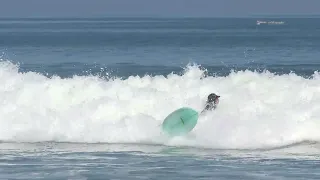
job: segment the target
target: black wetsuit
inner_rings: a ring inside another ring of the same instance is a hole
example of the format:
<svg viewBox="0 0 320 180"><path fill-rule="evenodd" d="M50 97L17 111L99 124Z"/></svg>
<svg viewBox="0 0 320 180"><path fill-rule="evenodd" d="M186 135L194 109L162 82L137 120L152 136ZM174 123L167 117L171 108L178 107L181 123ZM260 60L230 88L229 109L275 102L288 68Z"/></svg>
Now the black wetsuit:
<svg viewBox="0 0 320 180"><path fill-rule="evenodd" d="M216 104L213 102L208 102L206 105L204 110L214 110L216 108Z"/></svg>
<svg viewBox="0 0 320 180"><path fill-rule="evenodd" d="M205 112L206 111L210 111L216 109L216 104L213 102L207 102L205 107L203 111L201 113Z"/></svg>

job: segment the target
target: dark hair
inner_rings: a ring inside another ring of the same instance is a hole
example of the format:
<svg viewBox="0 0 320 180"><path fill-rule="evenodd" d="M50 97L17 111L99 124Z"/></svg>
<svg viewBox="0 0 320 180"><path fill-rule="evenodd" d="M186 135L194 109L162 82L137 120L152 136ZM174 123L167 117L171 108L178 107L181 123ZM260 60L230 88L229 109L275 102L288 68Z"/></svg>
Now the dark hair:
<svg viewBox="0 0 320 180"><path fill-rule="evenodd" d="M212 93L208 95L207 102L214 102L217 98L221 97L215 94L216 93Z"/></svg>

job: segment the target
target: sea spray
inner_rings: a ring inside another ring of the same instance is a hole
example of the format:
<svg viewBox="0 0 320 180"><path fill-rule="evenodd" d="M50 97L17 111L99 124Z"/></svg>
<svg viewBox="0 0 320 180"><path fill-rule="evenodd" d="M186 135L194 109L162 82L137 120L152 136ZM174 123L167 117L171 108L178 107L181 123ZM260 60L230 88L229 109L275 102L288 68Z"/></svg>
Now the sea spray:
<svg viewBox="0 0 320 180"><path fill-rule="evenodd" d="M60 142L101 143L144 143L215 148L252 148L275 147L303 141L320 141L320 81L318 73L314 73L312 78L307 79L293 73L281 75L276 75L267 71L260 73L248 70L233 72L226 76L204 76L205 70L193 65L189 65L183 74L170 74L166 76L131 76L126 79L117 78L105 79L94 76L75 76L71 78L49 77L33 72L18 72L19 66L3 61L0 64L0 141L27 142L52 141ZM185 106L201 111L204 107L207 96L211 91L221 95L220 103L216 111L208 112L200 117L196 128L187 136L168 139L161 132L160 126L164 118L170 113L178 108Z"/></svg>

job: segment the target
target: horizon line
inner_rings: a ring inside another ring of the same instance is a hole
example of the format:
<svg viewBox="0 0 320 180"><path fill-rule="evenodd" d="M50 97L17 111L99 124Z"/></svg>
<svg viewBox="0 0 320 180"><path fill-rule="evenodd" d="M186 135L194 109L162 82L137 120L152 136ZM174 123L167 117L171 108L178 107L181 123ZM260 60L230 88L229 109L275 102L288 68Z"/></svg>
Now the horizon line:
<svg viewBox="0 0 320 180"><path fill-rule="evenodd" d="M170 16L164 15L112 15L106 15L108 14L103 15L99 15L79 16L73 16L69 15L63 16L57 16L56 15L48 16L1 16L0 19L44 19L48 18L53 19L59 19L63 18L67 19L88 18L88 19L93 18L97 19L100 18L148 18L198 18L259 18L286 18L307 17L320 17L320 13L318 14L261 14L241 15L229 15L231 16L226 15L206 16L194 16L196 15L191 16L175 15Z"/></svg>

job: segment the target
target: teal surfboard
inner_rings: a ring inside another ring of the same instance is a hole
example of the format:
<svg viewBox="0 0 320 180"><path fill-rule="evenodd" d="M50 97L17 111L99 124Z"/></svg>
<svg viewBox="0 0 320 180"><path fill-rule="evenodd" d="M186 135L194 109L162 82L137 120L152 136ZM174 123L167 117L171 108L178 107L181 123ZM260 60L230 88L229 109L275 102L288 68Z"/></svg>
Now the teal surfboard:
<svg viewBox="0 0 320 180"><path fill-rule="evenodd" d="M191 108L185 107L184 107L174 111L165 118L162 124L162 130L167 134L171 136L175 136L184 135L190 132L196 125L198 120L199 114L198 112Z"/></svg>

